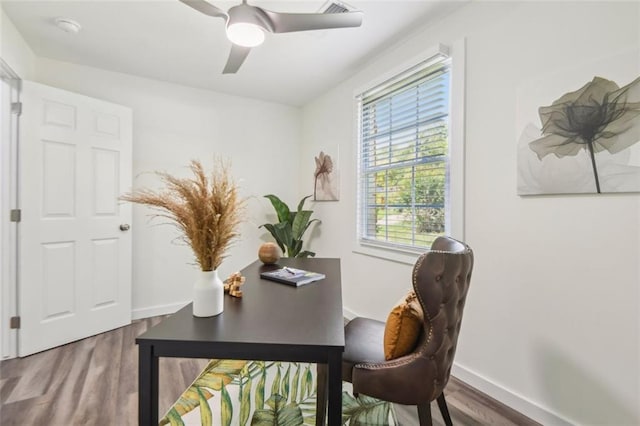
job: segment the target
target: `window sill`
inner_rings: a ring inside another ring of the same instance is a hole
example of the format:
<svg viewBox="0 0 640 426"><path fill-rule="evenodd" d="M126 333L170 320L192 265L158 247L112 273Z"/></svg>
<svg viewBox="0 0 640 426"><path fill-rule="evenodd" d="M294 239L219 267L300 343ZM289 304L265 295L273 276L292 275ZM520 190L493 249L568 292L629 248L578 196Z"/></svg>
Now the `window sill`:
<svg viewBox="0 0 640 426"><path fill-rule="evenodd" d="M397 248L383 247L372 244L360 243L361 242L355 244L352 251L353 253L367 256L389 261L410 265L414 265L417 260L422 253ZM429 251L425 247L424 252Z"/></svg>

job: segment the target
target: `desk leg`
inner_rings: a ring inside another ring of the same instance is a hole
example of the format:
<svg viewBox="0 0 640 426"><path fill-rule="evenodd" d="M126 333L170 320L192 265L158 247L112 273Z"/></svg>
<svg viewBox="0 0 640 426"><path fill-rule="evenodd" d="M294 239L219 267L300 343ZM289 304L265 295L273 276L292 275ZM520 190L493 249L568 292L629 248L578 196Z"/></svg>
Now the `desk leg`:
<svg viewBox="0 0 640 426"><path fill-rule="evenodd" d="M325 426L327 405L327 396L328 392L327 381L327 364L317 363L317 390L316 397L317 395L316 406L316 426Z"/></svg>
<svg viewBox="0 0 640 426"><path fill-rule="evenodd" d="M139 403L138 410L139 426L154 425L158 425L158 374L159 358L153 354L153 347L142 343L139 347L139 378L138 395Z"/></svg>
<svg viewBox="0 0 640 426"><path fill-rule="evenodd" d="M328 426L338 426L342 424L342 376L341 372L342 364L342 353L338 351L333 351L329 354L328 365Z"/></svg>

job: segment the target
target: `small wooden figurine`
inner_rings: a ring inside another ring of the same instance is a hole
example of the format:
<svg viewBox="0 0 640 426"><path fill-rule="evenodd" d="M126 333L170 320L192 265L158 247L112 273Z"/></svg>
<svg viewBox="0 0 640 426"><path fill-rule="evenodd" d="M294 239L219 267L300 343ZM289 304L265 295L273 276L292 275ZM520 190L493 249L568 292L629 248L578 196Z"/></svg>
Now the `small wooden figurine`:
<svg viewBox="0 0 640 426"><path fill-rule="evenodd" d="M245 277L242 276L240 272L235 272L228 277L224 282L224 291L230 295L234 297L241 298L243 294L242 290L240 290L240 286L245 283Z"/></svg>

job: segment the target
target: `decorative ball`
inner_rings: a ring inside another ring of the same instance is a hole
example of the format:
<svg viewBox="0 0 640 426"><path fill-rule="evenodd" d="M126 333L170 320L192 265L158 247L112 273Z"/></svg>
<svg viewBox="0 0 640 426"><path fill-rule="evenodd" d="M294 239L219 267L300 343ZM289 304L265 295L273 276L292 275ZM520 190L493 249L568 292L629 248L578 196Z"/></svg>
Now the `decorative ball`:
<svg viewBox="0 0 640 426"><path fill-rule="evenodd" d="M274 243L270 242L266 242L261 245L258 252L258 256L260 260L265 264L273 264L277 262L281 256L279 247Z"/></svg>

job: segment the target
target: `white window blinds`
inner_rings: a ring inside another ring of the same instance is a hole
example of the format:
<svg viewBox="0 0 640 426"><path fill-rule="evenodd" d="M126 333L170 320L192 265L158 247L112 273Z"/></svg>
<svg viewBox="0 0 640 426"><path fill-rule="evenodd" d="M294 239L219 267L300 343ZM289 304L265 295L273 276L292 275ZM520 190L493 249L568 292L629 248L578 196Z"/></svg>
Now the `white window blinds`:
<svg viewBox="0 0 640 426"><path fill-rule="evenodd" d="M359 237L361 242L382 245L421 249L429 246L436 237L445 233L448 213L449 186L448 182L449 144L450 61L445 55L437 55L388 81L365 92L358 97L360 121L359 142Z"/></svg>

